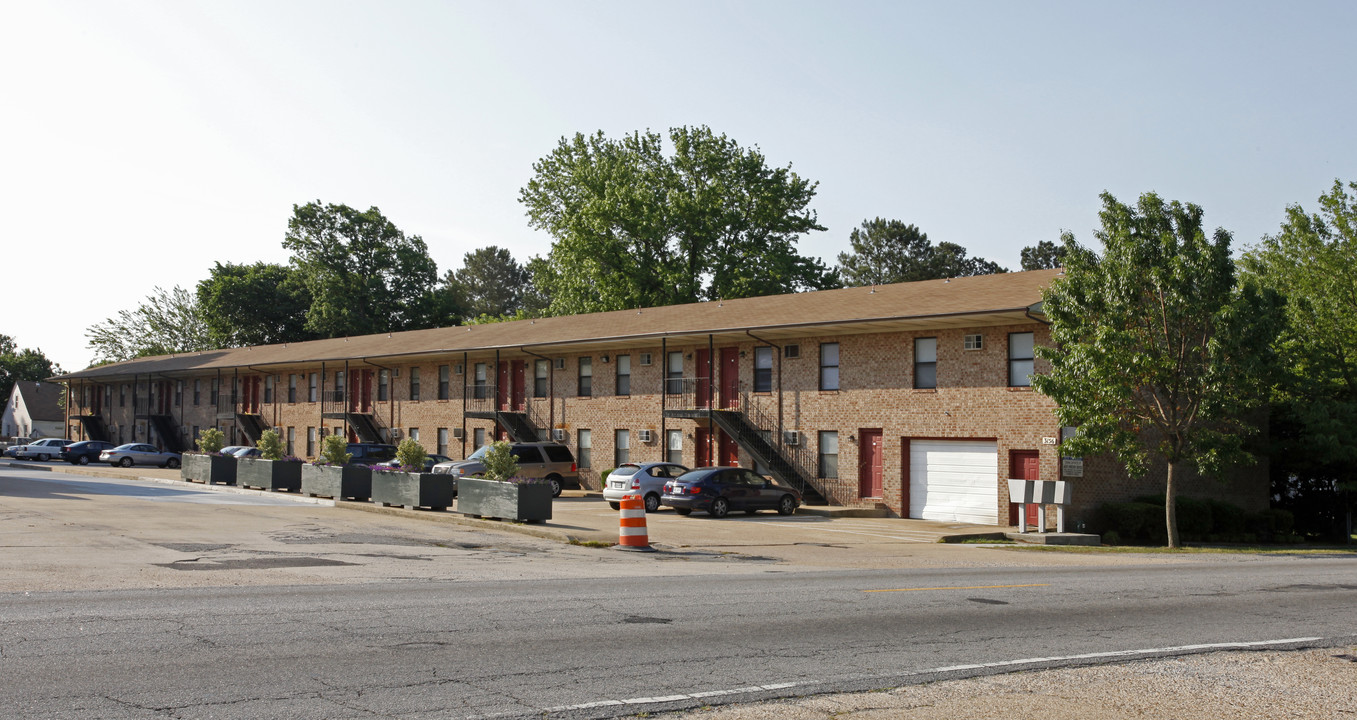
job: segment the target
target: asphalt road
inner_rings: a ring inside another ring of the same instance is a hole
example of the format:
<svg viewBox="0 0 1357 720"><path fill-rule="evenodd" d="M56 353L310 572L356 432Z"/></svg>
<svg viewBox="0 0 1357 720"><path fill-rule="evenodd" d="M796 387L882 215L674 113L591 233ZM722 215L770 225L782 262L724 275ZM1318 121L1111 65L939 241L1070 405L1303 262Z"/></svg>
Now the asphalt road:
<svg viewBox="0 0 1357 720"><path fill-rule="evenodd" d="M790 695L871 689L955 677L1240 647L1307 647L1357 642L1357 564L1350 557L1316 556L1269 558L1230 556L1125 561L1106 566L1020 568L1004 561L1013 551L958 548L951 566L827 572L753 557L732 560L643 556L607 550L550 547L545 541L497 539L468 530L434 541L426 528L350 526L354 523L400 523L317 507L208 506L246 534L275 517L313 532L350 533L349 562L316 554L325 582L211 584L236 572L274 573L266 561L248 569L164 570L207 583L91 591L73 578L69 589L0 593L0 716L31 718L332 718L609 717ZM130 542L129 535L153 533L162 541L177 527L163 515L184 516L197 505L191 497L168 503L155 493L133 491L86 510L78 488L6 498L0 483L0 527L5 555L43 552L24 542L28 528L56 540L65 521L85 544ZM390 538L403 538L400 558L383 555L375 565L411 568L406 573L365 571L358 559L370 552L391 553ZM64 512L103 512L101 528L87 519L61 520ZM108 509L145 513L133 529ZM305 556L280 557L295 572ZM50 552L80 553L75 543ZM192 526L176 531L196 540Z"/></svg>

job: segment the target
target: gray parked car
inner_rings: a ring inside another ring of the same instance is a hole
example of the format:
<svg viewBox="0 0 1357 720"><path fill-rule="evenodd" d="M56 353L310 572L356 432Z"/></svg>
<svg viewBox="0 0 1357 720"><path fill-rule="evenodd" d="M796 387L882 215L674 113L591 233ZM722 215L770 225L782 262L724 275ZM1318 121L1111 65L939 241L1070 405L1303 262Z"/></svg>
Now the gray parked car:
<svg viewBox="0 0 1357 720"><path fill-rule="evenodd" d="M179 468L181 461L181 454L162 451L151 445L140 443L128 443L101 453L99 459L103 462L122 467L131 467L135 465L152 465L167 468Z"/></svg>
<svg viewBox="0 0 1357 720"><path fill-rule="evenodd" d="M550 442L535 442L531 443L512 443L511 451L519 460L519 476L525 478L543 478L550 482L553 497L559 496L564 486L579 487L580 483L577 466L573 454L567 446ZM491 446L485 445L475 451L466 460L440 463L433 467L433 473L450 474L459 477L477 476L484 473L485 467L481 460Z"/></svg>
<svg viewBox="0 0 1357 720"><path fill-rule="evenodd" d="M665 483L688 472L689 468L678 464L662 462L651 463L626 463L613 470L604 481L603 497L615 511L620 508L620 502L625 495L641 495L644 501L646 513L658 510Z"/></svg>

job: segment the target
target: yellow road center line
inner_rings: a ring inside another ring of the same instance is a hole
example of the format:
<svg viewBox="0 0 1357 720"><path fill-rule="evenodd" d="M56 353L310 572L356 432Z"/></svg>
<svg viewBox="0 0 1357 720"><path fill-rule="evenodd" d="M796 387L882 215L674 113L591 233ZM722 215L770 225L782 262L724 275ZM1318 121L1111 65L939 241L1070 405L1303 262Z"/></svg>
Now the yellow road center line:
<svg viewBox="0 0 1357 720"><path fill-rule="evenodd" d="M862 592L874 593L881 592L904 592L921 591L954 590L991 589L1011 588L1040 587L1049 586L1052 584L1046 583L1040 584L1025 584L1003 585L975 586L943 587L919 588L887 589L877 589L863 590Z"/></svg>

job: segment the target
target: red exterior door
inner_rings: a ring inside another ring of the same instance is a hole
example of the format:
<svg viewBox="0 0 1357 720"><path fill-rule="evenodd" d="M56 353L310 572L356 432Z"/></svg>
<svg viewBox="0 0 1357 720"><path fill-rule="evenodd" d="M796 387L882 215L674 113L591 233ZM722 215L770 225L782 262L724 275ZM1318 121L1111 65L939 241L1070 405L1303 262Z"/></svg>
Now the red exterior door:
<svg viewBox="0 0 1357 720"><path fill-rule="evenodd" d="M512 362L512 409L516 411L520 411L524 410L525 404L525 374L526 362Z"/></svg>
<svg viewBox="0 0 1357 720"><path fill-rule="evenodd" d="M696 361L695 406L701 408L709 407L710 403L712 374L711 355L708 349L698 349L696 353Z"/></svg>
<svg viewBox="0 0 1357 720"><path fill-rule="evenodd" d="M698 427L695 433L695 458L694 462L695 466L712 466L711 445L711 432L709 428Z"/></svg>
<svg viewBox="0 0 1357 720"><path fill-rule="evenodd" d="M371 411L371 390L373 371L369 370L352 371L348 377L348 390L349 412L354 413L366 413ZM258 386L256 378L256 391Z"/></svg>
<svg viewBox="0 0 1357 720"><path fill-rule="evenodd" d="M260 385L260 378L256 376L248 376L243 378L242 385L241 412L245 413L254 414L258 412L259 402L258 394Z"/></svg>
<svg viewBox="0 0 1357 720"><path fill-rule="evenodd" d="M720 355L720 382L719 399L721 408L738 408L739 400L739 349L734 347L721 348Z"/></svg>
<svg viewBox="0 0 1357 720"><path fill-rule="evenodd" d="M507 410L508 406L510 385L510 376L509 363L501 360L498 364L496 390L496 407L500 410Z"/></svg>
<svg viewBox="0 0 1357 720"><path fill-rule="evenodd" d="M882 445L883 433L881 429L860 430L859 437L859 462L860 498L883 498L882 468Z"/></svg>
<svg viewBox="0 0 1357 720"><path fill-rule="evenodd" d="M722 430L719 435L719 459L718 464L724 466L738 466L739 461L738 454L738 446L730 436Z"/></svg>
<svg viewBox="0 0 1357 720"><path fill-rule="evenodd" d="M1038 451L1022 450L1012 450L1010 454L1010 478L1035 481L1040 479L1040 463ZM1036 526L1038 519L1038 504L1027 504L1027 525ZM1014 526L1018 525L1018 515L1021 504L1010 502L1009 524Z"/></svg>

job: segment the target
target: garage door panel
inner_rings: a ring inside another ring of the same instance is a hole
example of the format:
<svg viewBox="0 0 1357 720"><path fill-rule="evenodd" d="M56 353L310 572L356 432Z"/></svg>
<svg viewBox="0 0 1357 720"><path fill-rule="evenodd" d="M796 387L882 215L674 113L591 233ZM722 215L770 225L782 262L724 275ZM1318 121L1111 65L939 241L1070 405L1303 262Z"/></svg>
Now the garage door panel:
<svg viewBox="0 0 1357 720"><path fill-rule="evenodd" d="M997 443L980 441L912 441L910 447L910 516L933 520L987 524L998 524L997 495L998 458Z"/></svg>

